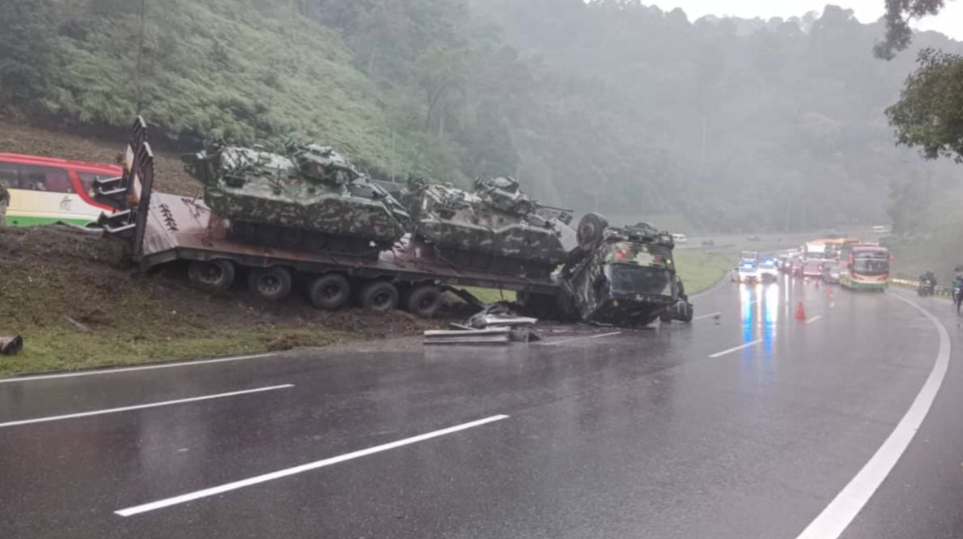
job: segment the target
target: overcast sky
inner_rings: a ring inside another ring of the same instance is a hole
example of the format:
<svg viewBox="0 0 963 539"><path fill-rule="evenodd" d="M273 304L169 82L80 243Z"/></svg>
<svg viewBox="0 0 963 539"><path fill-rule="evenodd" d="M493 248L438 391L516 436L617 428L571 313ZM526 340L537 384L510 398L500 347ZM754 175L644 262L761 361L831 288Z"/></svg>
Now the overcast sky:
<svg viewBox="0 0 963 539"><path fill-rule="evenodd" d="M857 18L863 22L873 22L883 15L885 0L736 0L649 0L667 11L680 6L692 21L707 14L728 15L750 18L758 16L767 19L774 16L785 18L796 15L802 15L809 11L817 11L821 13L824 6L829 3L853 10ZM920 29L937 30L958 40L963 40L963 0L950 0L940 16L927 18L915 24Z"/></svg>

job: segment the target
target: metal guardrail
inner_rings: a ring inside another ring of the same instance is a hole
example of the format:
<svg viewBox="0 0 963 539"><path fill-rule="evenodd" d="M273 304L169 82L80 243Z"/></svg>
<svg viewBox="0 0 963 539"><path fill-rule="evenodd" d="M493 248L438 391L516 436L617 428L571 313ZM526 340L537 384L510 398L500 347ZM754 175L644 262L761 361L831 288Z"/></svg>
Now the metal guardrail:
<svg viewBox="0 0 963 539"><path fill-rule="evenodd" d="M919 287L919 281L915 280L897 279L890 279L890 283L915 290ZM952 287L940 286L939 285L935 287L934 296L938 296L952 299L953 291Z"/></svg>

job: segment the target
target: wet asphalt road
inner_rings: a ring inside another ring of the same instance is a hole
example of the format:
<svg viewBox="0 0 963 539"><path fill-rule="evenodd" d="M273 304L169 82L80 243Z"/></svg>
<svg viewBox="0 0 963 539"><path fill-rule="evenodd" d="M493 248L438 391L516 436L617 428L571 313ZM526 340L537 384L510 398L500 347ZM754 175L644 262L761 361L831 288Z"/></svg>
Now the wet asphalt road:
<svg viewBox="0 0 963 539"><path fill-rule="evenodd" d="M905 415L934 367L939 347L935 323L890 294L858 294L784 281L777 285L749 287L726 283L696 301L699 318L692 324L606 335L610 330L550 336L544 343L497 348L424 348L415 341L373 343L344 350L285 354L275 357L88 376L0 382L0 538L429 538L796 538L864 466ZM963 537L963 370L958 366L963 334L946 301L929 299L918 302L944 322L953 346L948 375L916 438L845 533L846 539ZM283 470L289 475L126 516L115 512ZM5 426L12 422L261 389L257 392L113 413ZM402 444L297 473L293 467L405 440ZM440 435L436 431L488 418L491 422ZM796 320L795 309L802 301L808 322ZM408 440L428 432L438 435L427 440Z"/></svg>

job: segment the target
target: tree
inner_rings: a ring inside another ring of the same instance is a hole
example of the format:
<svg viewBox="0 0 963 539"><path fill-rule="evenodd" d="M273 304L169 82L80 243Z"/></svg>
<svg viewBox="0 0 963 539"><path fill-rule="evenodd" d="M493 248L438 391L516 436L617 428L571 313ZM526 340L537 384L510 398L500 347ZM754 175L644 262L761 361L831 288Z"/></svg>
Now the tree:
<svg viewBox="0 0 963 539"><path fill-rule="evenodd" d="M26 105L31 109L46 92L54 69L53 63L56 40L54 14L57 8L52 0L0 0L0 10L4 15L0 20L0 106L20 107Z"/></svg>
<svg viewBox="0 0 963 539"><path fill-rule="evenodd" d="M942 157L952 157L959 163L963 163L963 56L924 48L919 54L919 67L907 80L899 101L886 111L891 124L896 128L898 143L911 146L919 146L927 160Z"/></svg>
<svg viewBox="0 0 963 539"><path fill-rule="evenodd" d="M946 0L885 0L886 4L885 22L887 31L884 40L876 44L874 52L878 58L889 60L893 59L897 52L904 50L908 47L912 39L912 31L909 25L909 20L931 15L936 15L945 6Z"/></svg>

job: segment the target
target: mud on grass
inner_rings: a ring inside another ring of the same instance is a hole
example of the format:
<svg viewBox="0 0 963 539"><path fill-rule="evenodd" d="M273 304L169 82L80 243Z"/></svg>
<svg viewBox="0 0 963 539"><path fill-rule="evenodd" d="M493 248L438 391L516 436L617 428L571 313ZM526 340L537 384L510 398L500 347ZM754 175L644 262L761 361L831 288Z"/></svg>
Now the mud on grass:
<svg viewBox="0 0 963 539"><path fill-rule="evenodd" d="M181 272L172 269L143 275L126 266L121 248L92 234L54 226L16 229L0 229L0 335L22 334L25 341L24 352L14 357L0 356L0 375L53 370L66 370L157 361L249 354L328 345L357 339L373 339L416 334L439 323L425 322L400 311L379 315L351 308L333 313L318 311L296 296L281 304L263 303L238 290L214 296L191 288Z"/></svg>

